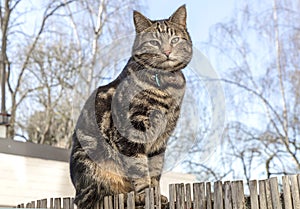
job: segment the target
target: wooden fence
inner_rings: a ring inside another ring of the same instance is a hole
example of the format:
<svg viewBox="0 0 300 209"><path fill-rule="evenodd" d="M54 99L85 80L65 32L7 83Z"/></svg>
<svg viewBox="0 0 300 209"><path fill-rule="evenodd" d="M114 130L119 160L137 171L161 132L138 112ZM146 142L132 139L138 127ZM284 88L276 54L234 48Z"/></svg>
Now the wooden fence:
<svg viewBox="0 0 300 209"><path fill-rule="evenodd" d="M300 190L300 175L293 175L291 176L283 176L281 181L279 184L277 177L259 181L255 180L249 182L249 194L245 194L243 181L222 182L220 181L213 183L208 182L204 183L184 184L173 184L169 186L169 202L168 207L171 209L300 209L300 200L299 196ZM105 197L103 202L99 203L94 209L133 209L137 208L152 209L160 209L161 205L159 189L155 188L150 188L145 191L146 193L145 206L139 207L135 206L134 196L133 192L127 194L126 197L122 194L113 196ZM73 198L52 198L40 200L26 204L21 204L16 207L19 208L39 208L70 209L76 209L76 207L73 203Z"/></svg>

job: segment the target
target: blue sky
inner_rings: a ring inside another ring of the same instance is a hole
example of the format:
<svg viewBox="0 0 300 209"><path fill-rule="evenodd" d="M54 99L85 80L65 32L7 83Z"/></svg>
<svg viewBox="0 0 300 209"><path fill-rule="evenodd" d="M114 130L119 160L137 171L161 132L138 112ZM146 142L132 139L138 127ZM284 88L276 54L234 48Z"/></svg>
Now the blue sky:
<svg viewBox="0 0 300 209"><path fill-rule="evenodd" d="M188 16L187 23L188 21L188 28L195 46L202 42L207 41L209 34L209 29L218 22L222 22L232 17L233 10L236 6L236 0L184 0L146 0L148 9L145 13L146 16L153 20L158 19L163 19L169 17L180 5L186 4Z"/></svg>

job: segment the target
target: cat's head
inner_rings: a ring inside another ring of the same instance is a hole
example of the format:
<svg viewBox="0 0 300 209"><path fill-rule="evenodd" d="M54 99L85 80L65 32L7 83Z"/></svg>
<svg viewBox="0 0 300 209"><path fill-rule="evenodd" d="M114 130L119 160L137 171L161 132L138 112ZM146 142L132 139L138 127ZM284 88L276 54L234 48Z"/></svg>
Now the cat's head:
<svg viewBox="0 0 300 209"><path fill-rule="evenodd" d="M139 12L134 11L134 21L136 32L136 38L133 47L133 58L140 64L148 68L162 69L168 71L177 71L183 69L190 61L192 57L192 41L187 31L186 22L186 9L184 4L175 11L168 19L154 21L150 20Z"/></svg>

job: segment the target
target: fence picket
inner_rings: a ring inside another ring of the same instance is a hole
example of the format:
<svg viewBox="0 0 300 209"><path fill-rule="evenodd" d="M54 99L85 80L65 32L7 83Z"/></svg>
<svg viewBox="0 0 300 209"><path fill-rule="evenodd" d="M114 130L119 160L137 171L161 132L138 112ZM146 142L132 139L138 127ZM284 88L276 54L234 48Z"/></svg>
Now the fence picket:
<svg viewBox="0 0 300 209"><path fill-rule="evenodd" d="M172 184L169 188L169 208L172 209L248 209L300 209L300 175L295 175L291 176L282 176L282 194L279 193L278 179L275 177L265 180L253 180L249 182L249 186L250 196L244 196L244 186L242 181L224 182L219 181L214 183L213 194L210 181L206 183L182 184ZM126 199L123 194L105 197L103 201L96 204L94 209L126 209L131 209L140 208L149 209L161 209L161 197L159 187L145 189L145 206L135 206L135 196L134 192L128 193ZM51 209L77 209L73 202L73 198L65 197L67 198L54 198L32 201L26 204L21 204L17 205L17 208L40 208L46 208L49 204Z"/></svg>
<svg viewBox="0 0 300 209"><path fill-rule="evenodd" d="M43 199L41 200L40 201L40 208L47 208L47 199Z"/></svg>
<svg viewBox="0 0 300 209"><path fill-rule="evenodd" d="M200 183L194 183L193 186L193 209L200 209Z"/></svg>
<svg viewBox="0 0 300 209"><path fill-rule="evenodd" d="M158 186L157 185L154 189L154 197L155 203L154 201L155 209L161 209L161 200L160 187Z"/></svg>
<svg viewBox="0 0 300 209"><path fill-rule="evenodd" d="M232 199L231 184L230 182L224 182L224 208L227 209L232 209Z"/></svg>
<svg viewBox="0 0 300 209"><path fill-rule="evenodd" d="M185 186L186 190L186 208L188 209L192 209L192 203L191 190L191 186L190 184L186 184Z"/></svg>
<svg viewBox="0 0 300 209"><path fill-rule="evenodd" d="M222 182L220 181L214 183L214 209L223 209L223 195Z"/></svg>
<svg viewBox="0 0 300 209"><path fill-rule="evenodd" d="M281 202L280 203L280 198L278 186L278 182L277 177L272 177L274 178L270 178L269 182L270 184L270 188L272 192L271 191L271 196L273 209L282 209Z"/></svg>
<svg viewBox="0 0 300 209"><path fill-rule="evenodd" d="M257 182L258 181L254 180L249 182L250 196L250 201L251 209L259 209L258 198Z"/></svg>
<svg viewBox="0 0 300 209"><path fill-rule="evenodd" d="M61 198L55 198L54 201L54 209L61 209Z"/></svg>
<svg viewBox="0 0 300 209"><path fill-rule="evenodd" d="M289 177L288 176L284 176L282 177L283 191L283 199L285 208L292 208L292 207L291 190L289 181Z"/></svg>
<svg viewBox="0 0 300 209"><path fill-rule="evenodd" d="M119 202L118 195L114 195L113 198L113 209L119 209Z"/></svg>
<svg viewBox="0 0 300 209"><path fill-rule="evenodd" d="M211 188L211 184L212 183L208 182L206 184L206 209L212 209L212 195Z"/></svg>
<svg viewBox="0 0 300 209"><path fill-rule="evenodd" d="M145 188L145 209L151 209L150 190L148 187L146 190Z"/></svg>
<svg viewBox="0 0 300 209"><path fill-rule="evenodd" d="M104 197L104 201L103 199L104 203L104 207L105 209L109 209L109 197L108 196Z"/></svg>
<svg viewBox="0 0 300 209"><path fill-rule="evenodd" d="M291 184L292 201L294 206L294 209L300 209L300 203L299 192L299 188L297 178L297 176L295 175L291 176L289 176L289 177Z"/></svg>
<svg viewBox="0 0 300 209"><path fill-rule="evenodd" d="M131 192L127 194L127 209L135 209L135 197L134 192Z"/></svg>
<svg viewBox="0 0 300 209"><path fill-rule="evenodd" d="M173 184L172 183L169 187L169 205L170 209L175 209L176 193L175 185Z"/></svg>
<svg viewBox="0 0 300 209"><path fill-rule="evenodd" d="M266 191L266 189L265 184L266 184L265 180L260 180L259 183L259 197L260 209L267 209Z"/></svg>
<svg viewBox="0 0 300 209"><path fill-rule="evenodd" d="M232 203L233 209L244 209L245 205L244 192L243 186L243 182L241 181L235 181L231 183L232 199Z"/></svg>
<svg viewBox="0 0 300 209"><path fill-rule="evenodd" d="M31 208L36 208L35 205L36 205L35 202L36 201L31 201Z"/></svg>
<svg viewBox="0 0 300 209"><path fill-rule="evenodd" d="M70 203L70 198L63 198L63 209L70 209L71 201Z"/></svg>
<svg viewBox="0 0 300 209"><path fill-rule="evenodd" d="M185 199L184 184L177 184L175 185L176 191L176 209L185 209Z"/></svg>
<svg viewBox="0 0 300 209"><path fill-rule="evenodd" d="M271 181L267 180L265 182L266 193L267 209L273 209L271 194L270 186L270 182Z"/></svg>
<svg viewBox="0 0 300 209"><path fill-rule="evenodd" d="M76 207L76 209L77 209L76 205L75 207L74 198L71 198L70 201L70 209L74 209Z"/></svg>
<svg viewBox="0 0 300 209"><path fill-rule="evenodd" d="M118 197L119 209L124 209L124 194L119 194Z"/></svg>

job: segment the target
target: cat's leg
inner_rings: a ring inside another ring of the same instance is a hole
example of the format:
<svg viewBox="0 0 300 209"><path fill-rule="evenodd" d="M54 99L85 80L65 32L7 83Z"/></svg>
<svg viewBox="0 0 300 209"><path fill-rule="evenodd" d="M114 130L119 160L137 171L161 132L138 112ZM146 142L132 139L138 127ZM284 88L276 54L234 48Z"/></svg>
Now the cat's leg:
<svg viewBox="0 0 300 209"><path fill-rule="evenodd" d="M81 177L76 183L76 193L75 202L80 209L84 208L85 209L93 208L95 204L102 200L105 196L123 193L127 193L133 190L129 180L128 181L124 175L122 175L114 169L114 164L108 161L109 162L105 162L105 165L92 162L88 163L85 167L84 172L81 173ZM110 167L111 169L107 168Z"/></svg>
<svg viewBox="0 0 300 209"><path fill-rule="evenodd" d="M98 184L97 182L93 180L91 167L91 161L90 163L88 159L86 159L82 161L72 161L71 159L71 171L72 179L74 186L76 190L76 195L74 201L74 202L78 207L80 209L92 209L97 202L102 198L104 197L103 189L101 193L98 192Z"/></svg>
<svg viewBox="0 0 300 209"><path fill-rule="evenodd" d="M151 187L158 187L156 188L160 189L160 180L162 173L164 161L164 152L161 153L157 155L151 156L148 159L149 167L149 171L151 182ZM162 208L166 208L168 203L168 198L163 195L161 195L161 200Z"/></svg>
<svg viewBox="0 0 300 209"><path fill-rule="evenodd" d="M144 205L145 203L145 189L150 187L151 185L151 180L149 174L148 164L148 160L147 156L142 154L139 154L133 157L126 157L126 166L128 169L128 174L126 174L130 177L132 185L133 185L135 194L135 203L137 206Z"/></svg>
<svg viewBox="0 0 300 209"><path fill-rule="evenodd" d="M70 170L72 181L76 190L76 194L74 202L81 209L88 209L93 208L96 203L102 200L105 196L114 194L125 193L132 191L133 189L130 182L120 168L115 160L102 159L102 163L96 162L90 159L83 148L75 141L75 145L73 148L70 161Z"/></svg>

